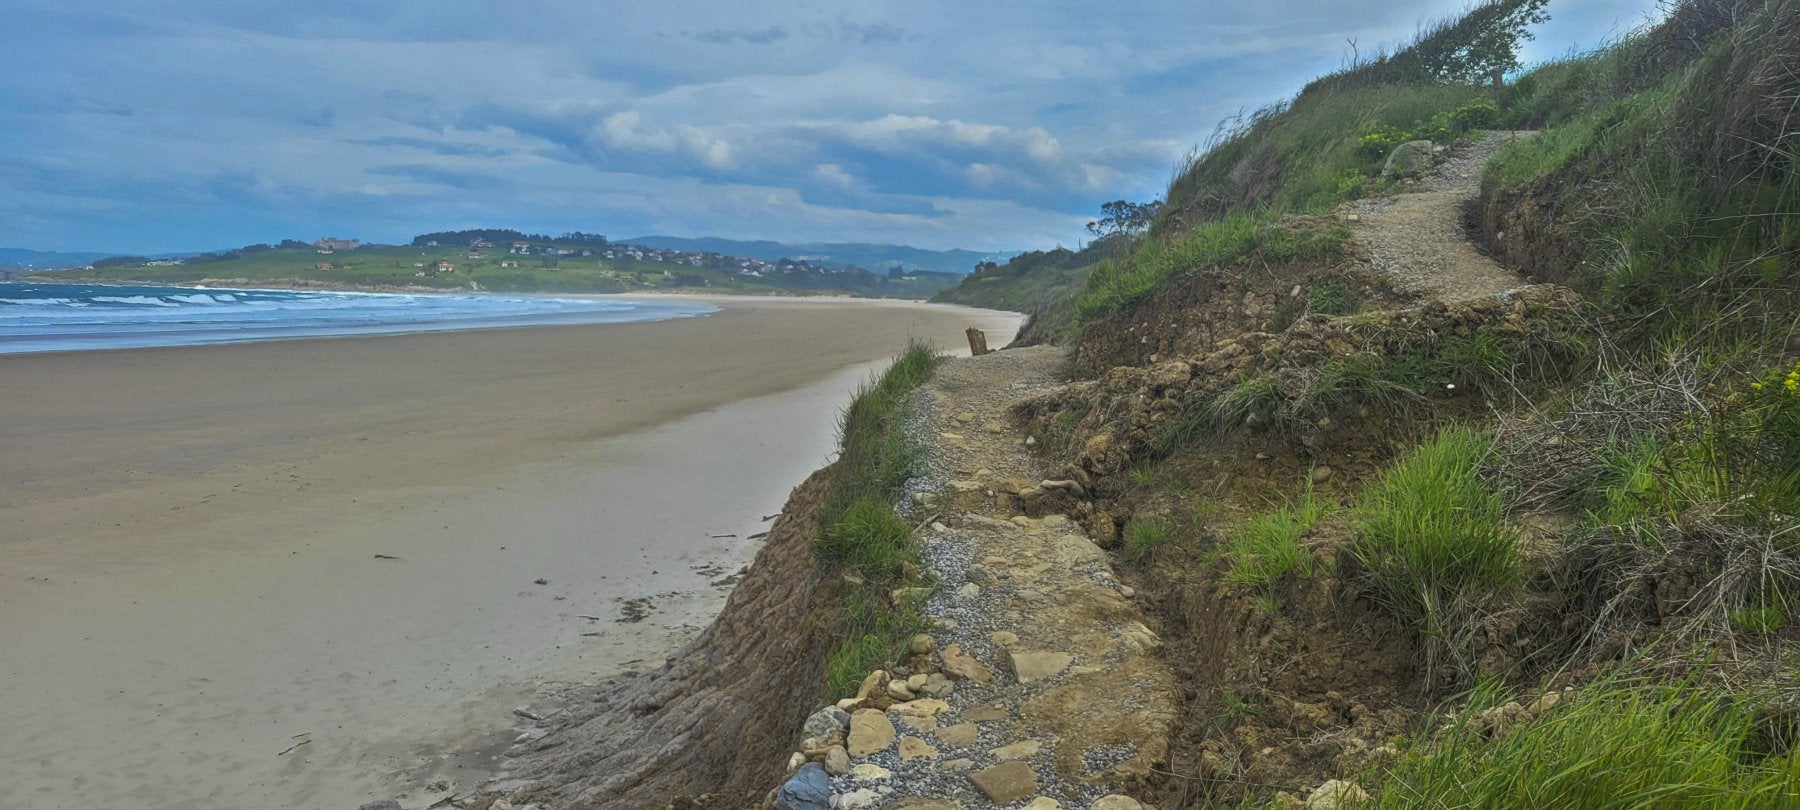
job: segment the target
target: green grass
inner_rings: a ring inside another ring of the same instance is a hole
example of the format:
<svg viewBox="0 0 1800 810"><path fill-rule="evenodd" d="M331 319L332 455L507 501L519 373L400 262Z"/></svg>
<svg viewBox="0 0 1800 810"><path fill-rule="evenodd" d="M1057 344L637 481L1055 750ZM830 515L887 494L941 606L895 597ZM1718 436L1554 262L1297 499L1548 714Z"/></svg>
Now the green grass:
<svg viewBox="0 0 1800 810"><path fill-rule="evenodd" d="M929 346L915 342L891 363L885 372L861 388L840 419L840 453L832 473L815 550L822 559L855 571L861 580L846 597L841 623L844 639L826 662L826 679L834 695L852 693L867 671L897 657L910 637L925 626L913 604L891 605L889 593L921 559L911 539L911 527L894 514L891 507L916 468L919 452L904 433L907 395L929 380L939 358Z"/></svg>
<svg viewBox="0 0 1800 810"><path fill-rule="evenodd" d="M1123 554L1128 559L1136 561L1145 559L1172 540L1174 536L1171 526L1167 522L1160 520L1148 520L1133 523L1128 530L1123 545Z"/></svg>
<svg viewBox="0 0 1800 810"><path fill-rule="evenodd" d="M1306 260L1321 260L1337 256L1349 232L1341 227L1293 228L1282 224L1276 216L1234 213L1212 222L1205 223L1175 237L1145 239L1127 260L1104 259L1088 277L1086 287L1075 307L1083 322L1094 320L1129 308L1150 295L1156 288L1183 274L1247 264L1270 264Z"/></svg>
<svg viewBox="0 0 1800 810"><path fill-rule="evenodd" d="M1383 808L1448 807L1471 808L1553 807L1611 809L1651 807L1710 808L1779 808L1800 806L1800 758L1792 747L1794 728L1771 719L1754 700L1694 684L1646 685L1604 679L1566 699L1541 717L1488 739L1474 727L1475 705L1463 713L1463 718L1403 756L1381 782L1376 806Z"/></svg>
<svg viewBox="0 0 1800 810"><path fill-rule="evenodd" d="M1254 519L1232 537L1225 554L1231 567L1225 578L1231 583L1265 590L1283 577L1295 573L1308 578L1313 574L1311 555L1300 544L1301 538L1328 513L1329 504L1315 497L1310 486L1298 498Z"/></svg>
<svg viewBox="0 0 1800 810"><path fill-rule="evenodd" d="M1466 605L1510 588L1519 578L1520 563L1516 532L1505 520L1503 498L1476 475L1491 439L1469 428L1453 427L1442 430L1434 439L1419 446L1364 490L1354 509L1355 540L1350 551L1367 573L1369 585L1379 603L1428 637L1442 636Z"/></svg>
<svg viewBox="0 0 1800 810"><path fill-rule="evenodd" d="M1182 171L1167 192L1168 210L1198 210L1210 217L1229 210L1271 209L1284 211L1317 212L1361 192L1361 183L1346 183L1347 170L1366 177L1379 169L1386 155L1358 151L1363 136L1386 127L1398 130L1425 129L1433 117L1483 98L1483 90L1466 86L1414 83L1348 85L1320 81L1289 102L1266 108L1243 120Z"/></svg>

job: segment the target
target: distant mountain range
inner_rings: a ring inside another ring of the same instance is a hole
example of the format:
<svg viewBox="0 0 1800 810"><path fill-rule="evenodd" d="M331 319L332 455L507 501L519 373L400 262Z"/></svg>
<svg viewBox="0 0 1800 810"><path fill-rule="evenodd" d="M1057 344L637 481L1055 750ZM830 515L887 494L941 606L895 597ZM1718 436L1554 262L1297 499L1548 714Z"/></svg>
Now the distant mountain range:
<svg viewBox="0 0 1800 810"><path fill-rule="evenodd" d="M931 250L899 245L860 243L782 243L763 240L749 241L718 238L687 238L663 236L646 236L615 241L639 246L695 252L707 252L773 261L786 258L826 265L851 265L879 272L898 265L908 270L921 270L968 275L977 263L988 261L1005 263L1020 251L980 252L960 249Z"/></svg>

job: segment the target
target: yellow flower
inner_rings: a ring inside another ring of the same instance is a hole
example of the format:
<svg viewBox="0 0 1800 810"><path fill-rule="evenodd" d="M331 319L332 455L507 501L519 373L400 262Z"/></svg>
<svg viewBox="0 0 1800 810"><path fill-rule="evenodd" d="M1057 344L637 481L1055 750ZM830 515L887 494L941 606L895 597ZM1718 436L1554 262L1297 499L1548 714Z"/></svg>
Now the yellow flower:
<svg viewBox="0 0 1800 810"><path fill-rule="evenodd" d="M1750 387L1754 390L1758 391L1763 390L1764 386L1762 382L1752 382Z"/></svg>

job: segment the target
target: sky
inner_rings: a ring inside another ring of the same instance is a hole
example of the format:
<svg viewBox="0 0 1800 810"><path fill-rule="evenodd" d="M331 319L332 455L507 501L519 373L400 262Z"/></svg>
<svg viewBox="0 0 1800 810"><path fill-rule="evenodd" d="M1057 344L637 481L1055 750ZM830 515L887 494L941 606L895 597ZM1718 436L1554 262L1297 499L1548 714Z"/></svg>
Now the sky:
<svg viewBox="0 0 1800 810"><path fill-rule="evenodd" d="M1352 54L1406 39L1420 24L1464 7L1452 0L1001 2L894 1L478 0L8 0L6 43L0 50L0 247L141 253L206 249L329 235L402 243L421 231L508 226L531 232L888 242L931 248L1036 249L1077 242L1102 201L1158 197L1180 161L1228 116L1282 99ZM1584 49L1646 22L1658 0L1552 0L1552 18L1523 52L1528 63Z"/></svg>

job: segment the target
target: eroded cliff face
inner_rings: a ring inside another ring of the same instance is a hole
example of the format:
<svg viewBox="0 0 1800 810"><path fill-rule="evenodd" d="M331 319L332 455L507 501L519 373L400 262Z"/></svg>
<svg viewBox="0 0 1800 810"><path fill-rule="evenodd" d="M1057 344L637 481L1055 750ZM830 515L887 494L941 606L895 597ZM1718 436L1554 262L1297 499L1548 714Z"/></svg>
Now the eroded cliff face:
<svg viewBox="0 0 1800 810"><path fill-rule="evenodd" d="M828 488L827 470L820 470L794 490L761 551L713 624L656 671L598 686L540 737L509 751L514 765L498 787L517 805L534 802L545 808L755 807L783 776L784 750L823 691L821 659L834 647L830 620L838 602L813 555L818 513Z"/></svg>

